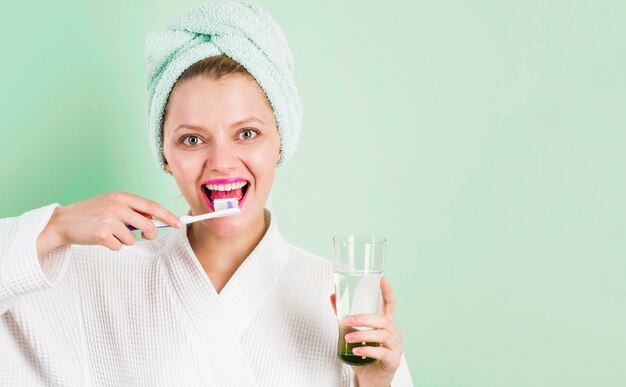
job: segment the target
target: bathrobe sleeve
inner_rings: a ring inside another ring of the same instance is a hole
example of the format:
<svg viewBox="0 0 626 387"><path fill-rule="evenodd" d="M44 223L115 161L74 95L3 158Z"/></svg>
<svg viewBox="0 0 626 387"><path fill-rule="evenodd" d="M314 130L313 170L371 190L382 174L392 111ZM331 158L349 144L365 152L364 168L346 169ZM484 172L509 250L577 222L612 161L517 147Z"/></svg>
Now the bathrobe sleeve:
<svg viewBox="0 0 626 387"><path fill-rule="evenodd" d="M413 382L405 355L403 354L401 358L401 362L399 367L396 371L394 378L391 384L392 387L413 387Z"/></svg>
<svg viewBox="0 0 626 387"><path fill-rule="evenodd" d="M54 286L64 274L67 268L71 247L70 245L59 248L41 257L37 257L36 242L38 237L48 223L56 207L61 207L57 202L40 208L29 211L17 217L0 219L0 316L9 310L20 296L46 289Z"/></svg>

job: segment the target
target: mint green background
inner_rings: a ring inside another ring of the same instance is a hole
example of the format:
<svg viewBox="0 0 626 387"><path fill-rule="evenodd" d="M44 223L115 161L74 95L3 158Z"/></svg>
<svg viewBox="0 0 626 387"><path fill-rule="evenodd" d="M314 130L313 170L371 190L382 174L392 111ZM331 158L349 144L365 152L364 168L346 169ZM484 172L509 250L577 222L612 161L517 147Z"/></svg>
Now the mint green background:
<svg viewBox="0 0 626 387"><path fill-rule="evenodd" d="M284 28L296 60L296 78L303 100L305 116L299 149L292 161L279 172L270 204L285 235L293 243L329 257L331 235L348 233L379 234L389 238L386 273L399 297L397 321L405 333L405 351L417 386L626 386L626 243L626 150L626 3L618 1L310 1L260 1ZM90 1L18 2L4 3L0 18L2 57L0 64L0 183L2 187L0 217L12 216L54 202L67 204L110 191L126 191L150 198L183 215L187 208L172 178L160 172L152 160L144 128L144 37L148 31L163 28L170 19L197 1Z"/></svg>

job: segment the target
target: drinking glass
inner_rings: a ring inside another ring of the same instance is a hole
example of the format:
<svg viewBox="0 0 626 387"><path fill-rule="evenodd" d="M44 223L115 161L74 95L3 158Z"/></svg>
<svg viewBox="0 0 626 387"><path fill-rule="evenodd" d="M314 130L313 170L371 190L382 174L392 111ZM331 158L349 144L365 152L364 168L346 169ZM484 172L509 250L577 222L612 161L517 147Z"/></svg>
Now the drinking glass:
<svg viewBox="0 0 626 387"><path fill-rule="evenodd" d="M336 309L339 327L338 358L346 363L354 365L363 365L371 363L376 360L368 357L354 355L352 351L354 347L367 346L378 346L378 343L363 342L359 343L346 343L345 335L355 331L375 329L369 327L349 326L344 323L344 318L349 315L380 313L382 297L380 287L380 281L382 276L386 242L385 238L374 236L337 236L333 238L334 254L334 277L336 301Z"/></svg>

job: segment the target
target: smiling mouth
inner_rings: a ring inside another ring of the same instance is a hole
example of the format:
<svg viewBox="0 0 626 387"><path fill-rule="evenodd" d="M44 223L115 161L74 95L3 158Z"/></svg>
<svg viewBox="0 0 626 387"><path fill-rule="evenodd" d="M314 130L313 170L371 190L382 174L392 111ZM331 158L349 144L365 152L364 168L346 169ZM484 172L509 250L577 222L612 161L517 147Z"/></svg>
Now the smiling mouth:
<svg viewBox="0 0 626 387"><path fill-rule="evenodd" d="M240 181L238 182L223 184L203 184L202 187L203 193L209 207L214 211L214 200L219 199L225 199L234 198L238 200L240 209L243 206L246 194L250 184L246 181Z"/></svg>

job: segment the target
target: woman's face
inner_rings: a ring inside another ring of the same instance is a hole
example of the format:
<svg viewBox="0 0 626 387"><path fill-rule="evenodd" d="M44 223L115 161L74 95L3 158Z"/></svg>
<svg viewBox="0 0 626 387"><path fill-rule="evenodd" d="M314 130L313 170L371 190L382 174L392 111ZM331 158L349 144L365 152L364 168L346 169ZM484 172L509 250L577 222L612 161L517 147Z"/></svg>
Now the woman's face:
<svg viewBox="0 0 626 387"><path fill-rule="evenodd" d="M241 233L254 223L263 219L263 209L271 188L280 154L280 140L273 112L262 90L255 80L247 76L237 74L223 77L218 80L201 77L183 81L175 86L170 95L164 125L163 145L167 168L172 174L191 208L191 215L198 215L213 211L213 199L237 197L242 212L238 215L208 220L201 223L214 234L224 236L233 236Z"/></svg>

